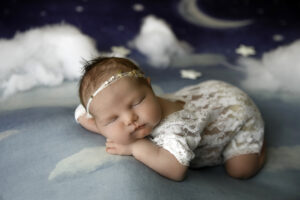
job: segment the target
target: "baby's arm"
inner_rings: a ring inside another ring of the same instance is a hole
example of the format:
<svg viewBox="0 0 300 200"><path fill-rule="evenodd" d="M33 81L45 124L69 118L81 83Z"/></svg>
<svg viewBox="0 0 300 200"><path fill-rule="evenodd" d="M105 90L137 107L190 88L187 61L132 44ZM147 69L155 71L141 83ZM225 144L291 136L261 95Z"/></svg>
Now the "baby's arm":
<svg viewBox="0 0 300 200"><path fill-rule="evenodd" d="M133 155L135 158L154 170L160 174L166 177L176 181L181 181L184 179L186 171L187 171L187 166L185 166L179 163L175 157L168 151L156 145L150 141L146 139L141 139L143 140L138 140L134 145L133 151Z"/></svg>
<svg viewBox="0 0 300 200"><path fill-rule="evenodd" d="M116 144L109 140L106 145L107 147L107 152L112 154L125 155L133 155L136 159L140 161L160 174L170 179L177 181L182 181L184 178L187 170L187 166L180 164L174 156L168 151L156 145L147 139L140 139L135 142L131 144L127 145Z"/></svg>

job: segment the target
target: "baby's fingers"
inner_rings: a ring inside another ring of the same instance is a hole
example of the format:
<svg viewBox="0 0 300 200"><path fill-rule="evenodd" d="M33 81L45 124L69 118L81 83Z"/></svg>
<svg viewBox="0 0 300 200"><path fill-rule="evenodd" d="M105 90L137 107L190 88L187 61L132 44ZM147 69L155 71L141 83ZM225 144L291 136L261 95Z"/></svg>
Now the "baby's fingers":
<svg viewBox="0 0 300 200"><path fill-rule="evenodd" d="M110 147L114 147L115 145L115 144L112 140L108 139L107 138L105 145L106 143L107 148L109 146Z"/></svg>
<svg viewBox="0 0 300 200"><path fill-rule="evenodd" d="M106 146L106 152L110 154L117 155L117 151L115 147L110 147Z"/></svg>
<svg viewBox="0 0 300 200"><path fill-rule="evenodd" d="M105 144L106 146L106 152L107 152L111 154L116 154L116 145L112 140L108 139L107 140Z"/></svg>

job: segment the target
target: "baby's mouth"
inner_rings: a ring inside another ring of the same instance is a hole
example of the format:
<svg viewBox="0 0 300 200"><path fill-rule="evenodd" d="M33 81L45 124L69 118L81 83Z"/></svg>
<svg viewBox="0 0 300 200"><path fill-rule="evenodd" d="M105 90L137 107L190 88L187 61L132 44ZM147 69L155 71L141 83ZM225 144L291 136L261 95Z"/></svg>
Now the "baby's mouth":
<svg viewBox="0 0 300 200"><path fill-rule="evenodd" d="M134 132L139 130L145 127L145 124L141 124L143 125L140 125L136 127L135 126Z"/></svg>

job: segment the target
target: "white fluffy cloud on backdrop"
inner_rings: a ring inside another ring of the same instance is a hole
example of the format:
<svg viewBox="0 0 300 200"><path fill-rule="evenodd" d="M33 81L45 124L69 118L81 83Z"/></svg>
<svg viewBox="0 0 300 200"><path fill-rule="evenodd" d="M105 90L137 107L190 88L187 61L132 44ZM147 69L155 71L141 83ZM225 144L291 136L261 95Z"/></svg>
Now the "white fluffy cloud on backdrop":
<svg viewBox="0 0 300 200"><path fill-rule="evenodd" d="M298 40L289 45L283 46L268 52L264 53L261 59L248 58L248 57L239 59L238 63L246 76L245 80L242 81L242 85L246 88L266 95L273 96L275 95L283 99L289 99L300 96L300 83L299 79L300 75L300 40ZM131 44L147 57L151 65L155 67L165 67L169 66L174 67L203 66L219 65L228 66L228 63L223 55L209 54L200 54L192 52L192 48L186 43L177 39L169 24L162 19L150 15L145 18L139 33Z"/></svg>
<svg viewBox="0 0 300 200"><path fill-rule="evenodd" d="M11 39L0 39L0 97L5 97L20 91L28 90L36 86L52 86L61 84L65 80L70 80L79 79L82 59L87 59L100 55L92 38L82 33L75 27L71 25L59 24L32 29L22 33L18 33ZM238 62L247 77L242 81L242 85L247 88L254 91L262 91L266 94L276 94L280 93L280 97L289 98L294 97L298 98L300 95L299 79L300 75L300 39L289 45L280 47L271 51L265 53L261 59L245 58L241 58ZM131 47L136 48L147 57L150 64L155 67L168 67L166 66L178 67L224 65L227 63L226 58L222 55L193 53L192 48L186 43L178 39L170 27L165 21L154 16L150 15L145 18L140 30L134 40L130 42Z"/></svg>
<svg viewBox="0 0 300 200"><path fill-rule="evenodd" d="M246 79L242 83L243 86L251 90L267 92L272 93L280 93L282 98L286 99L300 96L300 55L300 39L291 44L284 46L282 46L268 52L264 53L261 59L246 58L242 58L237 62L244 67L246 74Z"/></svg>
<svg viewBox="0 0 300 200"><path fill-rule="evenodd" d="M150 64L155 67L166 67L170 64L172 57L178 56L182 56L186 54L192 50L187 43L178 40L172 30L170 26L163 20L156 17L152 15L148 15L150 16L145 17L139 33L135 38L130 44L137 49L147 57Z"/></svg>
<svg viewBox="0 0 300 200"><path fill-rule="evenodd" d="M27 90L39 85L50 86L58 85L65 80L73 80L79 78L81 70L81 66L83 59L90 59L98 54L95 43L91 38L85 35L72 25L61 24L59 25L51 25L33 29L21 33L17 33L12 39L0 39L0 96L6 97L19 91Z"/></svg>

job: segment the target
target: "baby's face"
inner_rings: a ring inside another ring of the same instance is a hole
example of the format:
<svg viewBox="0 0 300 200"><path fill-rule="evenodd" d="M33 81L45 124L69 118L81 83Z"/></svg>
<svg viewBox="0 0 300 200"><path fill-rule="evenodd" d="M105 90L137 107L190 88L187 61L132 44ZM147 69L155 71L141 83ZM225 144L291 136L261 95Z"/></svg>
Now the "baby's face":
<svg viewBox="0 0 300 200"><path fill-rule="evenodd" d="M162 117L162 113L161 106L158 99L154 94L150 86L143 84L139 84L131 78L125 77L112 84L103 90L98 94L94 98L90 106L91 112L95 119L97 127L101 133L101 134L117 143L127 144L139 139L143 138L151 133L153 129L160 121Z"/></svg>

